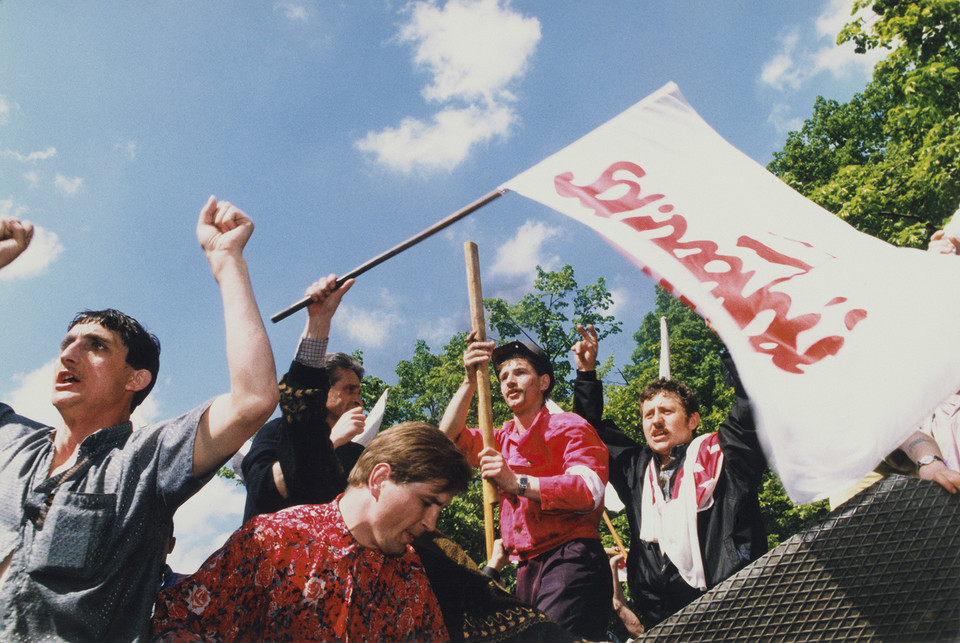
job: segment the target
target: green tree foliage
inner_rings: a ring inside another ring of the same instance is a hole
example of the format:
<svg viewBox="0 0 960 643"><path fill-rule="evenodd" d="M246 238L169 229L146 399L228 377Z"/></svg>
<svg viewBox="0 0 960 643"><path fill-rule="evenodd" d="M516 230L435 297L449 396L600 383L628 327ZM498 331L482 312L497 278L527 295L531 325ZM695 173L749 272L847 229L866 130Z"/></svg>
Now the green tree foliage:
<svg viewBox="0 0 960 643"><path fill-rule="evenodd" d="M864 232L898 245L924 248L931 234L946 222L960 200L960 38L960 0L854 0L853 11L871 7L878 19L855 18L840 32L838 43L853 42L859 52L884 48L891 52L875 66L873 77L864 90L847 103L817 98L813 113L799 132L791 132L782 151L775 154L768 168L794 188Z"/></svg>
<svg viewBox="0 0 960 643"><path fill-rule="evenodd" d="M925 247L932 233L943 226L960 204L960 19L960 0L853 0L852 15L869 7L877 17L855 17L839 34L838 43L853 42L860 53L879 48L890 51L875 67L872 79L863 90L846 103L817 98L813 113L798 132L792 132L768 168L791 186L862 231L900 246ZM789 536L825 511L823 502L796 508L787 499L778 480L769 476L764 483L761 496L772 544Z"/></svg>
<svg viewBox="0 0 960 643"><path fill-rule="evenodd" d="M442 511L438 521L438 530L459 544L478 565L482 565L486 558L482 488L479 475L471 483L467 492L457 495L449 506Z"/></svg>
<svg viewBox="0 0 960 643"><path fill-rule="evenodd" d="M599 278L595 284L579 287L576 281L573 268L569 264L557 271L546 271L538 266L533 292L527 294L518 302L512 305L499 298L484 299L484 306L489 313L488 322L502 342L518 339L535 341L550 357L553 363L556 384L550 396L559 403L568 404L572 394L572 387L569 381L573 368L570 361L570 348L579 338L575 325L594 324L600 339L621 331L621 325L613 316L602 314L613 305L612 297L606 287L604 278Z"/></svg>
<svg viewBox="0 0 960 643"><path fill-rule="evenodd" d="M811 526L824 517L829 511L827 500L801 505L795 505L789 499L780 481L772 472L768 471L764 476L760 489L759 499L767 536L768 545L771 549L795 534Z"/></svg>
<svg viewBox="0 0 960 643"><path fill-rule="evenodd" d="M406 419L416 419L438 424L447 404L463 378L463 369L460 358L465 344L465 334L459 333L452 338L439 355L431 354L429 345L423 340L417 340L412 359L399 362L396 368L398 383L393 390L395 404L403 406Z"/></svg>
<svg viewBox="0 0 960 643"><path fill-rule="evenodd" d="M398 363L396 370L398 382L391 390L388 400L388 415L393 422L416 420L438 424L450 400L463 381L464 375L462 356L466 346L467 333L461 332L454 335L438 354L432 353L428 344L421 339L416 342L412 358ZM442 513L437 528L455 541L479 564L486 559L481 482L478 475L471 483L467 493L458 495ZM498 392L498 387L492 376L492 369L489 374L491 387L494 423L501 424L511 417L509 409ZM478 426L477 405L473 402L467 420L468 426Z"/></svg>
<svg viewBox="0 0 960 643"><path fill-rule="evenodd" d="M454 335L438 354L433 354L425 341L417 339L412 359L399 362L396 369L398 383L391 390L388 400L389 415L395 422L417 420L438 424L450 400L463 381L464 375L462 356L466 346L467 333L461 332ZM494 423L502 424L511 417L509 409L498 392L498 385L490 373ZM478 422L475 402L471 407L467 421L468 425L476 426Z"/></svg>

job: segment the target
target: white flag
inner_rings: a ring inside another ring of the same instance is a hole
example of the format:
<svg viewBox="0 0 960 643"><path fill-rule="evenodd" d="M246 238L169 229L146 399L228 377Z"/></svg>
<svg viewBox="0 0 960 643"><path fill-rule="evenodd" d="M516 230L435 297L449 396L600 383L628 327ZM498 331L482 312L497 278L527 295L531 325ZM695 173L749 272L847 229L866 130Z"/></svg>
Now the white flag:
<svg viewBox="0 0 960 643"><path fill-rule="evenodd" d="M960 388L960 258L897 248L858 231L799 194L721 138L693 111L672 82L563 150L503 185L589 225L657 282L708 318L731 352L752 401L764 450L794 502L808 502L856 481L896 448L934 407Z"/></svg>

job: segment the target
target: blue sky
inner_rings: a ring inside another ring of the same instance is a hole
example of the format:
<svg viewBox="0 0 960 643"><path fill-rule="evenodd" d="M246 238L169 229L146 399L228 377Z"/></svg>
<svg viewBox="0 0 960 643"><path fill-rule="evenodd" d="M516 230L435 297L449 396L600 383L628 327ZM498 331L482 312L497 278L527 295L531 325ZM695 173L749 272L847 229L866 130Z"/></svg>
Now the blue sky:
<svg viewBox="0 0 960 643"><path fill-rule="evenodd" d="M59 419L49 402L53 363L68 321L80 309L116 307L140 319L164 344L158 384L138 415L141 422L174 416L228 389L220 297L193 233L198 211L210 194L234 203L253 217L257 227L246 253L264 318L298 300L309 283L328 272L344 273L473 201L673 80L707 122L739 149L764 165L809 114L817 94L843 101L863 87L876 60L835 45L836 34L849 15L850 0L821 2L598 0L543 2L494 0L306 2L195 2L161 0L148 3L0 2L0 215L27 218L38 226L31 249L0 276L4 331L0 336L0 397L22 413L52 423ZM626 332L605 346L621 364L630 356L632 333L652 304L652 284L588 229L516 194L510 194L361 277L342 304L331 334L331 350L362 349L369 373L393 383L396 362L409 358L418 337L437 350L454 333L470 326L462 246L467 239L478 243L485 295L515 300L531 286L537 264L552 270L570 262L581 285L605 276ZM178 547L170 560L179 571L192 571L240 522L243 493L217 479L177 514ZM277 324L266 322L280 373L286 369L303 325L302 313Z"/></svg>

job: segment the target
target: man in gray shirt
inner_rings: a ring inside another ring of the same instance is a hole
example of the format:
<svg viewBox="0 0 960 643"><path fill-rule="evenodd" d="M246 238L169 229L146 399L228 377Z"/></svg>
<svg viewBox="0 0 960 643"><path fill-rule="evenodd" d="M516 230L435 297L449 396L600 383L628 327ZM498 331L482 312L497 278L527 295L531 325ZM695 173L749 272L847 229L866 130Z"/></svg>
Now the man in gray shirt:
<svg viewBox="0 0 960 643"><path fill-rule="evenodd" d="M74 319L60 347L51 400L63 419L63 427L53 429L18 415L8 406L0 403L0 640L128 641L145 638L173 512L196 492L269 416L279 400L273 356L254 296L242 251L253 230L253 222L239 209L211 197L201 211L196 234L220 288L224 307L230 391L176 419L133 430L129 416L154 384L159 366L159 343L135 320L115 310L82 312ZM15 219L0 219L0 268L14 260L29 244L33 226Z"/></svg>

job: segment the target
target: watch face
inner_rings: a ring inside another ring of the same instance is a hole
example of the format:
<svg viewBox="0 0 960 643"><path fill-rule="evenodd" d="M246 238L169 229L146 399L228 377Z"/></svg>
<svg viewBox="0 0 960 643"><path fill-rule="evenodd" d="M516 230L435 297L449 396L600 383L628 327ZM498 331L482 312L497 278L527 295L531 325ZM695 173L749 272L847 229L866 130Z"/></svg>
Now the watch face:
<svg viewBox="0 0 960 643"><path fill-rule="evenodd" d="M917 462L918 466L923 466L931 463L938 459L935 455L927 455L920 458Z"/></svg>

